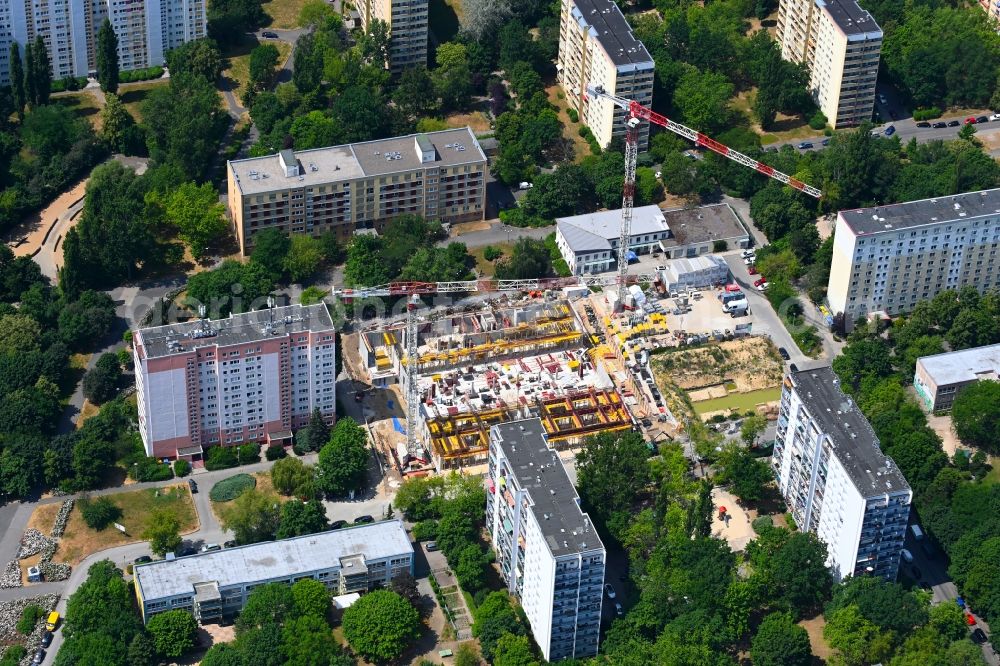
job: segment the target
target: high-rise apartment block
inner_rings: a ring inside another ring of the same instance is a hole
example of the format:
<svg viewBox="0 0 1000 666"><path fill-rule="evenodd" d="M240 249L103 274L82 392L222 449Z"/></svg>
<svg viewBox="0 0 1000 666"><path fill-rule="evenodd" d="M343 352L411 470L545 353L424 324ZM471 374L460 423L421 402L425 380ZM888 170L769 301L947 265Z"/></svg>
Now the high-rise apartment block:
<svg viewBox="0 0 1000 666"><path fill-rule="evenodd" d="M253 442L288 443L294 430L306 424L314 408L331 421L335 416L335 329L324 303L310 306L297 305L252 311L220 320L203 320L135 330L133 338L139 429L148 456L200 460L205 447Z"/></svg>
<svg viewBox="0 0 1000 666"><path fill-rule="evenodd" d="M0 4L0 86L9 85L9 52L12 41L19 43L23 57L25 45L40 35L48 48L53 79L61 79L68 76L83 77L96 71L95 53L97 32L105 19L109 18L118 40L119 67L123 71L163 65L167 51L188 41L207 36L206 0L2 0Z"/></svg>
<svg viewBox="0 0 1000 666"><path fill-rule="evenodd" d="M816 534L828 547L828 564L836 580L851 575L871 574L894 580L897 575L912 495L909 485L893 461L881 452L878 440L867 420L852 400L841 391L837 376L829 366L793 372L784 379L772 461L779 488L799 528Z"/></svg>
<svg viewBox="0 0 1000 666"><path fill-rule="evenodd" d="M580 508L578 496L556 452L549 448L541 420L536 418L494 425L490 432L486 521L502 576L510 593L519 599L545 660L552 663L561 659L590 657L597 654L606 556L606 551L589 518Z"/></svg>
<svg viewBox="0 0 1000 666"><path fill-rule="evenodd" d="M392 73L400 73L405 67L427 66L428 18L428 0L361 0L357 5L363 27L366 32L370 30L371 23L376 19L383 21L388 25L391 39L388 66Z"/></svg>
<svg viewBox="0 0 1000 666"><path fill-rule="evenodd" d="M647 49L634 35L630 26L614 0L561 0L560 38L557 64L558 78L565 92L569 105L579 113L580 121L591 129L598 143L605 148L614 137L623 137L626 130L626 112L603 98L592 98L585 93L588 86L601 87L608 93L634 100L647 107L651 105L655 64ZM640 152L648 149L649 123L642 123L639 130L638 145Z"/></svg>
<svg viewBox="0 0 1000 666"><path fill-rule="evenodd" d="M813 97L831 125L837 128L855 126L872 118L883 33L871 15L853 0L780 0L777 29L783 59L806 64L810 72L810 87Z"/></svg>
<svg viewBox="0 0 1000 666"><path fill-rule="evenodd" d="M986 13L989 18L996 22L1000 22L1000 0L979 0L979 4Z"/></svg>
<svg viewBox="0 0 1000 666"><path fill-rule="evenodd" d="M1000 262L997 257L1000 240L1000 188L957 195L839 212L837 219L828 294L831 312L843 314L847 328L860 316L877 311L893 315L910 311L919 301L932 298L942 290L973 286L982 292L1000 286Z"/></svg>
<svg viewBox="0 0 1000 666"><path fill-rule="evenodd" d="M483 219L485 212L487 159L471 129L462 128L303 151L284 150L274 155L228 162L228 205L242 251L246 254L253 243L253 236L262 229L275 227L290 233L320 234L333 231L341 241L348 241L356 230L369 229L381 231L392 218L409 213L445 222L463 222Z"/></svg>

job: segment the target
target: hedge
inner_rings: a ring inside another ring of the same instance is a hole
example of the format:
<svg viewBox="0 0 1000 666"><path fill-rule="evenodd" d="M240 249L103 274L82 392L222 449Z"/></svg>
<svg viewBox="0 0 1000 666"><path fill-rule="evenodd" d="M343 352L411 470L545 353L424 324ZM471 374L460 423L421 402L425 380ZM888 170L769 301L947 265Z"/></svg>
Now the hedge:
<svg viewBox="0 0 1000 666"><path fill-rule="evenodd" d="M227 502L233 500L245 491L253 488L257 485L255 478L247 474L238 474L221 481L214 485L210 492L210 500L217 502Z"/></svg>
<svg viewBox="0 0 1000 666"><path fill-rule="evenodd" d="M917 109L913 111L913 119L916 121L922 121L937 118L941 116L941 110L937 106L924 109Z"/></svg>
<svg viewBox="0 0 1000 666"><path fill-rule="evenodd" d="M163 75L164 71L163 67L150 67L150 68L122 71L119 74L119 83L127 83L158 79Z"/></svg>
<svg viewBox="0 0 1000 666"><path fill-rule="evenodd" d="M189 461L185 459L179 459L174 462L174 472L177 477L185 477L190 473L191 469L191 465Z"/></svg>
<svg viewBox="0 0 1000 666"><path fill-rule="evenodd" d="M88 81L87 77L65 77L64 79L54 80L51 83L51 92L75 91L83 89L87 85Z"/></svg>
<svg viewBox="0 0 1000 666"><path fill-rule="evenodd" d="M270 446L266 449L265 454L266 460L273 461L286 457L287 454L284 447L280 445L275 446Z"/></svg>

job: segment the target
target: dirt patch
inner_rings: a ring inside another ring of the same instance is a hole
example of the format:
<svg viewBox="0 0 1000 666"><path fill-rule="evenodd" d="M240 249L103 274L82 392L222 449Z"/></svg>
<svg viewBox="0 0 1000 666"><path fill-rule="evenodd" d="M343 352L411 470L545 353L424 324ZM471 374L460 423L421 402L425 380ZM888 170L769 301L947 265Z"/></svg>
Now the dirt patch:
<svg viewBox="0 0 1000 666"><path fill-rule="evenodd" d="M823 661L827 661L834 651L828 645L823 637L823 630L825 626L825 620L822 615L813 618L800 621L798 625L806 629L810 641L812 653Z"/></svg>
<svg viewBox="0 0 1000 666"><path fill-rule="evenodd" d="M579 163L587 156L591 154L590 147L586 140L578 134L581 123L572 121L567 112L568 104L565 98L565 93L560 85L556 84L544 89L550 103L558 107L558 113L563 125L562 135L565 140L572 148L573 153L572 158L574 162Z"/></svg>
<svg viewBox="0 0 1000 666"><path fill-rule="evenodd" d="M725 539L733 552L743 551L748 543L757 536L751 523L755 516L740 506L737 502L737 498L727 491L720 488L714 488L711 493L713 502L714 510L712 518L712 534L717 537ZM724 514L719 513L721 508L727 509Z"/></svg>
<svg viewBox="0 0 1000 666"><path fill-rule="evenodd" d="M445 123L450 127L457 128L470 127L474 134L486 133L491 131L490 121L486 115L481 111L475 111L467 113L455 113L448 115L445 119Z"/></svg>
<svg viewBox="0 0 1000 666"><path fill-rule="evenodd" d="M126 527L126 535L111 527L99 532L88 527L82 517L80 503L76 504L71 514L64 534L61 539L53 561L76 565L90 554L113 547L141 541L141 534L145 530L154 511L163 510L173 513L178 519L181 534L192 533L199 525L196 511L186 483L155 489L150 489L107 495L124 513L118 522Z"/></svg>
<svg viewBox="0 0 1000 666"><path fill-rule="evenodd" d="M56 517L62 504L61 501L49 504L41 505L37 507L29 518L26 529L34 529L49 537Z"/></svg>
<svg viewBox="0 0 1000 666"><path fill-rule="evenodd" d="M88 400L85 400L81 409L81 411L76 423L76 428L78 429L82 428L87 419L98 414L100 410L100 408L92 403Z"/></svg>
<svg viewBox="0 0 1000 666"><path fill-rule="evenodd" d="M732 383L727 393L743 393L780 385L783 375L783 365L775 347L769 339L764 337L751 337L687 349L683 348L658 354L653 358L654 375L660 387L671 383L684 390L698 389L728 383Z"/></svg>
<svg viewBox="0 0 1000 666"><path fill-rule="evenodd" d="M489 222L483 221L477 221L473 222L461 223L454 224L451 228L451 233L455 236L459 236L470 233L488 230L492 226Z"/></svg>
<svg viewBox="0 0 1000 666"><path fill-rule="evenodd" d="M952 428L952 420L950 415L928 415L927 421L929 426L938 434L942 441L942 447L946 454L951 458L959 448L969 448L962 445Z"/></svg>

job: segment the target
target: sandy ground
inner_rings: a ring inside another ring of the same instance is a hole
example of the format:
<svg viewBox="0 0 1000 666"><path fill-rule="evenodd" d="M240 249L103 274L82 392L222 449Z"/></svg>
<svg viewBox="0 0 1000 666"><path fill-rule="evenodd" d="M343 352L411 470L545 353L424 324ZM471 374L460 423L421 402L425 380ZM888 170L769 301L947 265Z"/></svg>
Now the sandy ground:
<svg viewBox="0 0 1000 666"><path fill-rule="evenodd" d="M71 189L65 192L39 213L30 217L20 225L9 232L9 238L15 241L25 237L25 242L13 248L15 256L31 256L41 248L45 236L49 230L57 221L59 217L67 212L71 206L84 196L87 182L85 178ZM78 220L79 216L69 225L71 226Z"/></svg>
<svg viewBox="0 0 1000 666"><path fill-rule="evenodd" d="M825 662L833 654L833 650L828 646L823 637L823 629L825 626L825 619L821 614L814 618L801 620L798 625L806 629L810 641L812 653L817 657Z"/></svg>
<svg viewBox="0 0 1000 666"><path fill-rule="evenodd" d="M668 379L682 389L693 389L720 384L725 381L732 381L736 386L736 391L743 392L776 386L782 381L783 366L769 339L761 337L752 337L737 340L725 341L718 344L671 352L657 356L654 361L654 372L659 383Z"/></svg>
<svg viewBox="0 0 1000 666"><path fill-rule="evenodd" d="M949 457L952 457L960 446L960 442L952 428L952 421L950 415L927 415L928 425L940 436L944 450Z"/></svg>
<svg viewBox="0 0 1000 666"><path fill-rule="evenodd" d="M459 223L452 225L451 230L452 235L457 236L474 232L483 231L490 229L492 225L487 221L476 221L474 222Z"/></svg>
<svg viewBox="0 0 1000 666"><path fill-rule="evenodd" d="M712 527L712 535L726 540L733 552L740 552L746 547L747 543L757 536L751 525L752 521L756 516L756 511L748 511L738 505L736 497L725 490L717 487L712 490L712 496L714 508ZM726 507L726 520L720 520L719 507Z"/></svg>

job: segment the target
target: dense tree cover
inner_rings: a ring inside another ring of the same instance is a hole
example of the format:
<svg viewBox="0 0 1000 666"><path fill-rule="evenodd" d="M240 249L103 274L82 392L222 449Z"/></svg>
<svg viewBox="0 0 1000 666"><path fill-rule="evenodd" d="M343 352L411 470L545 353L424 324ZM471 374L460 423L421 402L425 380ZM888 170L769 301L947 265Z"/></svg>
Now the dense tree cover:
<svg viewBox="0 0 1000 666"><path fill-rule="evenodd" d="M156 653L165 658L176 659L194 647L198 624L189 610L169 610L151 617L147 624L147 630L153 639Z"/></svg>
<svg viewBox="0 0 1000 666"><path fill-rule="evenodd" d="M247 544L273 540L281 524L282 507L277 496L272 493L251 489L243 492L221 509L220 513L221 523L224 529L232 532L236 541L241 544Z"/></svg>
<svg viewBox="0 0 1000 666"><path fill-rule="evenodd" d="M261 0L211 0L208 4L207 10L209 35L215 40L224 44L234 44L243 40L246 32L254 30L267 24L268 18L262 7Z"/></svg>
<svg viewBox="0 0 1000 666"><path fill-rule="evenodd" d="M376 590L366 594L344 611L342 623L345 638L353 649L366 659L380 663L391 662L399 658L407 647L419 636L420 619L418 611L405 599L395 592L388 590Z"/></svg>
<svg viewBox="0 0 1000 666"><path fill-rule="evenodd" d="M300 452L304 453L309 452L318 451L330 440L330 429L318 408L312 412L308 424L297 431L295 435L295 445Z"/></svg>
<svg viewBox="0 0 1000 666"><path fill-rule="evenodd" d="M942 449L940 439L928 425L925 414L903 387L912 380L914 349L940 348L942 339L955 349L993 342L1000 310L1000 298L994 291L981 296L972 286L957 292L949 290L918 304L910 314L896 319L887 332L861 323L854 329L842 354L832 363L845 391L851 393L871 423L883 450L893 458L914 491L914 501L924 528L940 543L951 559L949 573L973 608L989 621L1000 621L1000 576L995 565L1000 534L1000 520L993 519L1000 504L1000 487L972 477L967 457L961 456L962 465L951 464Z"/></svg>
<svg viewBox="0 0 1000 666"><path fill-rule="evenodd" d="M340 496L363 489L367 481L368 466L370 458L367 433L364 428L360 426L349 416L338 420L332 429L329 442L320 450L316 473L316 484L319 490L331 496Z"/></svg>
<svg viewBox="0 0 1000 666"><path fill-rule="evenodd" d="M98 405L114 398L118 391L122 378L121 367L117 355L110 353L104 353L98 360L95 366L84 375L82 388L85 397L93 403Z"/></svg>
<svg viewBox="0 0 1000 666"><path fill-rule="evenodd" d="M956 433L963 443L994 455L1000 454L1000 383L993 381L980 381L963 389L954 400L951 412L953 426Z"/></svg>
<svg viewBox="0 0 1000 666"><path fill-rule="evenodd" d="M130 584L125 582L121 572L107 559L89 566L87 578L68 599L62 632L66 638L56 657L55 662L58 666L86 666L102 664L106 666L133 666L128 657L130 643L144 632L139 618L133 610L133 594Z"/></svg>
<svg viewBox="0 0 1000 666"><path fill-rule="evenodd" d="M509 637L513 638L526 637L528 632L526 619L521 609L513 604L510 596L505 591L495 591L488 594L474 611L473 635L479 640L483 656L491 663L495 663L498 656L510 650Z"/></svg>
<svg viewBox="0 0 1000 666"><path fill-rule="evenodd" d="M751 647L751 655L754 666L807 666L812 663L813 657L808 635L805 629L795 624L791 613L771 613L764 618L753 637Z"/></svg>
<svg viewBox="0 0 1000 666"><path fill-rule="evenodd" d="M101 137L113 152L129 155L143 154L145 150L145 139L141 128L136 124L135 120L116 94L112 93L105 93L105 104L100 113L101 121Z"/></svg>
<svg viewBox="0 0 1000 666"><path fill-rule="evenodd" d="M750 503L760 502L765 496L767 487L773 479L773 474L766 460L756 457L748 447L736 444L730 444L724 448L719 456L717 464L719 469L719 473L715 480L719 483L729 484L731 492L743 501Z"/></svg>
<svg viewBox="0 0 1000 666"><path fill-rule="evenodd" d="M588 438L585 446L576 456L578 483L584 507L596 520L609 526L628 522L631 511L639 496L646 492L652 477L648 459L650 453L640 433L633 432L619 433L604 433Z"/></svg>
<svg viewBox="0 0 1000 666"><path fill-rule="evenodd" d="M155 193L154 197L162 208L164 220L176 230L179 238L184 241L193 257L198 260L211 248L216 246L228 236L230 226L225 214L225 205L220 202L215 188L209 183L205 183L200 186L193 182L188 182L166 193Z"/></svg>
<svg viewBox="0 0 1000 666"><path fill-rule="evenodd" d="M542 278L551 276L553 271L553 262L550 251L544 242L530 238L523 237L517 240L509 256L501 258L494 265L495 277L499 279L525 279Z"/></svg>
<svg viewBox="0 0 1000 666"><path fill-rule="evenodd" d="M214 269L197 273L189 278L187 288L188 304L195 311L197 305L205 305L207 317L213 319L264 308L267 304L267 298L274 286L272 278L266 268L255 262L243 263L233 260L226 260Z"/></svg>
<svg viewBox="0 0 1000 666"><path fill-rule="evenodd" d="M168 51L166 55L167 65L172 75L183 74L197 75L214 82L220 75L224 65L222 55L216 43L212 39L203 38L187 42Z"/></svg>

